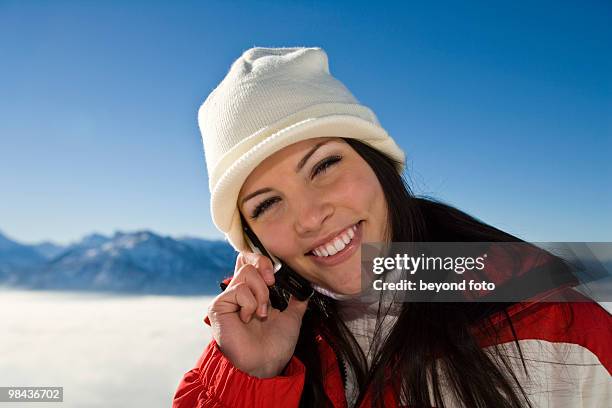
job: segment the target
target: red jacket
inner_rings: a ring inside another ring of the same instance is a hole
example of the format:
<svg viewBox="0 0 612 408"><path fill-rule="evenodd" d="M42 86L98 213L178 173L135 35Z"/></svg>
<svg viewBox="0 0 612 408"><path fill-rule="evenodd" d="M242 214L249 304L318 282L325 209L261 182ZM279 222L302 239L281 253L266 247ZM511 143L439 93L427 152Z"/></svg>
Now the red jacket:
<svg viewBox="0 0 612 408"><path fill-rule="evenodd" d="M555 383L565 382L568 378L576 381L570 396L561 393L553 404L550 398L556 395L538 384L532 392L536 397L547 395L545 403L553 407L605 407L612 397L612 353L610 349L612 342L612 322L609 313L595 302L543 303L518 303L509 310L516 333L523 349L535 350L544 360L561 358L565 365L547 364L545 385L553 389ZM283 374L277 377L262 379L251 376L239 370L222 354L213 339L205 349L194 368L184 375L177 389L172 406L176 408L215 407L274 407L285 408L298 406L304 383L305 368L298 358L293 355ZM334 353L323 337L318 336L320 356L325 368L325 390L336 408L347 407L340 370ZM572 309L574 317L570 328L561 327L562 317L567 311L566 306ZM391 391L386 394L385 406L399 406ZM501 343L513 341L510 329L505 324ZM485 347L492 345L483 340L481 344ZM368 399L360 407L370 406ZM534 406L550 406L543 403Z"/></svg>
<svg viewBox="0 0 612 408"><path fill-rule="evenodd" d="M534 406L569 407L602 407L607 405L612 397L612 353L610 349L612 342L612 320L610 314L596 302L580 302L564 303L553 302L517 303L509 309L516 334L526 360L531 364L530 378L524 378L521 383L531 396ZM222 354L213 339L205 349L194 368L184 375L174 396L173 408L212 407L274 407L283 408L298 407L305 376L305 367L297 357L293 356L282 375L272 378L262 379L251 376L239 370ZM324 372L326 392L336 408L347 407L342 377L335 354L329 345L322 337L318 336L320 356ZM513 344L512 332L507 325L501 329L501 344ZM389 388L385 398L385 406L401 406ZM575 296L578 301L583 296L570 289L565 289L566 296ZM574 315L570 326L565 325L568 307ZM485 339L479 339L483 348L493 345ZM360 407L370 406L369 396ZM560 386L567 391L560 392Z"/></svg>

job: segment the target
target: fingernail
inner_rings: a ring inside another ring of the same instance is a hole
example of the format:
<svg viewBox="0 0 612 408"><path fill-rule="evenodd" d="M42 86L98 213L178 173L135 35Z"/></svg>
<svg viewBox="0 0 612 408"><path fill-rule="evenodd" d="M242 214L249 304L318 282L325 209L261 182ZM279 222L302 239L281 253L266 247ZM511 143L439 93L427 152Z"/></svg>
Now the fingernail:
<svg viewBox="0 0 612 408"><path fill-rule="evenodd" d="M259 306L258 311L259 315L263 317L266 317L267 315L267 304L263 304Z"/></svg>

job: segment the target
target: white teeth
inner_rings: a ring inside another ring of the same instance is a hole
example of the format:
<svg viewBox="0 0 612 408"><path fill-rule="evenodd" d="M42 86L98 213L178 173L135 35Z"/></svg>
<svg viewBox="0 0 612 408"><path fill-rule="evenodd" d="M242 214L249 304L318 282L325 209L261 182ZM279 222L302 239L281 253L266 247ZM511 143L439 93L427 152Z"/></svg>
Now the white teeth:
<svg viewBox="0 0 612 408"><path fill-rule="evenodd" d="M340 238L336 238L333 242L334 245L338 252L342 250L346 245Z"/></svg>
<svg viewBox="0 0 612 408"><path fill-rule="evenodd" d="M312 251L316 256L323 257L334 255L346 247L354 237L357 226L355 225L346 230L342 234L335 238L332 242L320 247L316 248Z"/></svg>
<svg viewBox="0 0 612 408"><path fill-rule="evenodd" d="M332 245L328 245L326 248L329 255L334 255L338 252L334 246Z"/></svg>

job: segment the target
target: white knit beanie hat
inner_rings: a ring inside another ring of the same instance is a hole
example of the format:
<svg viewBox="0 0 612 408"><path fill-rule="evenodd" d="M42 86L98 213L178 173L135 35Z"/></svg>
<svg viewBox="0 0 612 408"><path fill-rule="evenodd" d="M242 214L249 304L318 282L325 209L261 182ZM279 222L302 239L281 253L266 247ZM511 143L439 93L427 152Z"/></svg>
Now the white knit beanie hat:
<svg viewBox="0 0 612 408"><path fill-rule="evenodd" d="M330 74L327 55L322 48L264 48L256 47L245 51L232 65L227 75L211 93L199 109L198 121L202 136L211 194L211 211L213 222L237 251L251 251L244 239L237 203L239 191L251 171L270 155L287 146L306 139L320 137L341 137L358 139L390 156L402 164L396 169L400 174L403 170L405 154L380 125L376 116L368 107L361 105L344 85Z"/></svg>

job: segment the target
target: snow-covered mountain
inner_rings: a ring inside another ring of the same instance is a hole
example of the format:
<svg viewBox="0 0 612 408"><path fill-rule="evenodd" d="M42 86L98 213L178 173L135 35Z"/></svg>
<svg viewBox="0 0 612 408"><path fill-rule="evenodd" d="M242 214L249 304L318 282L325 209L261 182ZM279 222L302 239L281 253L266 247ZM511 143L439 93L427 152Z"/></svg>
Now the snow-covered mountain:
<svg viewBox="0 0 612 408"><path fill-rule="evenodd" d="M0 284L19 287L42 289L60 289L169 294L215 294L219 292L218 282L224 277L232 274L236 255L234 250L227 242L188 238L175 239L167 236L161 236L150 231L140 231L131 233L116 232L112 237L96 234L88 235L80 241L66 247L31 245L20 244L0 235Z"/></svg>
<svg viewBox="0 0 612 408"><path fill-rule="evenodd" d="M29 246L18 243L12 240L0 233L0 282L5 282L9 284L16 282L18 278L16 271L32 268L40 267L44 264L45 260L44 256L40 254L37 250Z"/></svg>
<svg viewBox="0 0 612 408"><path fill-rule="evenodd" d="M65 250L65 246L58 245L52 242L45 241L37 244L30 246L46 259L50 259L58 255Z"/></svg>

